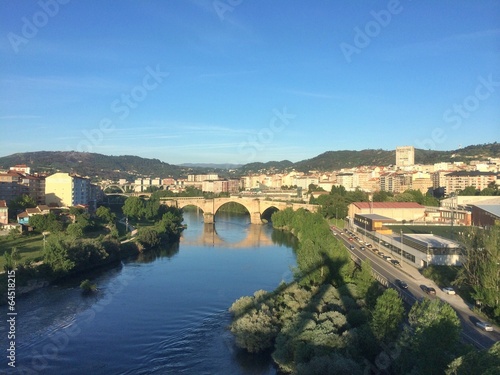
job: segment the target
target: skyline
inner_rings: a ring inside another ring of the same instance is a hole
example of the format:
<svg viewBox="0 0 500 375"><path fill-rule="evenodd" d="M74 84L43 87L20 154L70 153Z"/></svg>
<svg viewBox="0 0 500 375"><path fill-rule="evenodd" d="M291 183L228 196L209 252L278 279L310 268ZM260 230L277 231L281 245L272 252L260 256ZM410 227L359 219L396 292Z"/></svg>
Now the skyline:
<svg viewBox="0 0 500 375"><path fill-rule="evenodd" d="M121 2L119 8L113 3L45 0L19 3L10 0L0 3L0 49L3 54L0 99L1 156L30 151L85 151L111 155L133 155L158 159L171 164L196 163L245 163L287 159L293 162L310 158L331 150L391 149L406 145L424 149L453 150L463 146L498 141L500 122L500 3L493 1L447 1L425 4L408 1L378 1L372 4L356 4L324 1L312 4L302 1L291 6L285 2L197 0L170 2Z"/></svg>

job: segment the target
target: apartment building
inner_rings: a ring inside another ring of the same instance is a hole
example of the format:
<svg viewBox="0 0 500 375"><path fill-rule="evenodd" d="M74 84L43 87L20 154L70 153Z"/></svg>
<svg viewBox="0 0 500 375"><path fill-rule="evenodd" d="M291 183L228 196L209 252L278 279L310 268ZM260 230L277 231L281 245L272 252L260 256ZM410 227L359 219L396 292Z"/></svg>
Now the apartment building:
<svg viewBox="0 0 500 375"><path fill-rule="evenodd" d="M67 207L74 206L79 204L84 205L88 205L91 201L91 188L90 179L79 176L61 172L46 177L45 182L45 201L47 205L55 205L59 207Z"/></svg>
<svg viewBox="0 0 500 375"><path fill-rule="evenodd" d="M15 199L17 197L21 195L29 195L29 188L23 182L24 175L18 172L9 170L8 172L4 173L0 173L0 199L4 200L8 203Z"/></svg>
<svg viewBox="0 0 500 375"><path fill-rule="evenodd" d="M395 193L401 193L409 189L411 189L412 185L412 173L407 173L390 172L381 174L380 179L380 190Z"/></svg>
<svg viewBox="0 0 500 375"><path fill-rule="evenodd" d="M19 164L21 165L16 165L12 167L11 167L8 169L15 172L19 172L23 174L27 175L31 174L31 168L24 164Z"/></svg>
<svg viewBox="0 0 500 375"><path fill-rule="evenodd" d="M189 174L188 177L187 181L190 182L202 182L206 180L216 180L220 178L218 174L200 174L194 175L196 174Z"/></svg>
<svg viewBox="0 0 500 375"><path fill-rule="evenodd" d="M233 194L239 192L240 180L236 179L219 179L215 180L204 180L202 183L202 192L212 192L216 194L223 193L228 193Z"/></svg>
<svg viewBox="0 0 500 375"><path fill-rule="evenodd" d="M473 186L477 189L482 190L485 188L487 188L490 183L496 183L497 179L497 173L492 172L470 171L457 171L446 174L444 184L446 194L450 194L455 192L461 190L465 189L466 187Z"/></svg>

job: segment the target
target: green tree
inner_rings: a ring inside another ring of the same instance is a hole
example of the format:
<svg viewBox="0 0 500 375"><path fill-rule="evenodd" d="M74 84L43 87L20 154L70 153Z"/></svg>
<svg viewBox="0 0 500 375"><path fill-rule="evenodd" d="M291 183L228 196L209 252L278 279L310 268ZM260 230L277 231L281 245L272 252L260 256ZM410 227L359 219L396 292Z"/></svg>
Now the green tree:
<svg viewBox="0 0 500 375"><path fill-rule="evenodd" d="M114 223L116 216L115 214L111 212L110 208L103 206L99 206L96 211L96 215L102 222L112 224L110 223Z"/></svg>
<svg viewBox="0 0 500 375"><path fill-rule="evenodd" d="M70 257L69 246L62 235L56 235L52 234L46 242L44 252L44 263L50 267L54 273L59 274L64 274L70 272L74 268L76 264Z"/></svg>
<svg viewBox="0 0 500 375"><path fill-rule="evenodd" d="M479 195L479 189L473 186L468 186L462 190L458 191L457 195L462 196L474 196Z"/></svg>
<svg viewBox="0 0 500 375"><path fill-rule="evenodd" d="M415 202L415 196L412 194L408 192L404 192L396 195L395 194L394 201L399 202Z"/></svg>
<svg viewBox="0 0 500 375"><path fill-rule="evenodd" d="M455 359L452 363L450 363L446 371L446 375L469 375L474 374L491 375L500 374L500 342L496 342L490 349L480 351L472 350L468 353Z"/></svg>
<svg viewBox="0 0 500 375"><path fill-rule="evenodd" d="M424 196L424 200L422 204L426 206L430 206L439 207L439 199L438 199L431 195L433 194L427 194Z"/></svg>
<svg viewBox="0 0 500 375"><path fill-rule="evenodd" d="M6 250L3 255L5 264L4 265L4 270L7 271L14 269L17 265L21 259L21 256L17 248L18 247L14 247L9 250Z"/></svg>
<svg viewBox="0 0 500 375"><path fill-rule="evenodd" d="M84 234L83 229L80 225L76 223L72 223L71 225L70 223L66 229L66 233L71 236L75 238L82 238Z"/></svg>
<svg viewBox="0 0 500 375"><path fill-rule="evenodd" d="M424 202L424 197L423 193L419 190L411 189L409 189L404 192L412 195L413 197L413 201L419 203L419 204L423 204Z"/></svg>
<svg viewBox="0 0 500 375"><path fill-rule="evenodd" d="M355 281L359 292L362 298L365 298L367 294L370 289L376 282L372 275L372 268L369 259L361 261L361 266L359 270L355 274Z"/></svg>
<svg viewBox="0 0 500 375"><path fill-rule="evenodd" d="M158 232L155 228L147 227L141 227L138 231L137 238L140 243L144 246L148 248L152 248L157 246L160 244L161 240L160 236Z"/></svg>
<svg viewBox="0 0 500 375"><path fill-rule="evenodd" d="M53 213L45 215L34 215L29 218L29 224L36 232L41 233L45 231L49 231L53 233L63 231L63 225L59 218Z"/></svg>
<svg viewBox="0 0 500 375"><path fill-rule="evenodd" d="M443 374L447 366L455 357L461 329L460 321L454 309L448 304L438 299L424 299L423 301L414 303L408 315L408 320L412 328L414 333L410 340L410 344L414 366L418 368L422 374ZM429 355L429 348L432 348L432 353L439 353L439 355Z"/></svg>
<svg viewBox="0 0 500 375"><path fill-rule="evenodd" d="M464 244L465 259L457 277L457 284L472 287L472 297L481 303L488 313L496 318L500 318L500 227L493 227L487 230L477 229L473 229L463 234L461 242Z"/></svg>
<svg viewBox="0 0 500 375"><path fill-rule="evenodd" d="M37 206L36 202L31 196L27 195L20 195L15 198L8 203L9 213L10 218L15 218L17 214L23 211L27 208L33 208Z"/></svg>
<svg viewBox="0 0 500 375"><path fill-rule="evenodd" d="M383 191L378 191L373 194L373 199L372 197L373 202L385 202L392 201L394 196L395 195L391 192Z"/></svg>
<svg viewBox="0 0 500 375"><path fill-rule="evenodd" d="M144 215L144 202L141 198L137 197L128 197L125 202L122 208L122 211L124 215L128 217L133 218L140 220Z"/></svg>
<svg viewBox="0 0 500 375"><path fill-rule="evenodd" d="M395 339L399 330L399 326L403 320L404 316L404 308L403 303L396 290L392 289L387 289L377 300L370 325L374 335L379 341L386 342Z"/></svg>

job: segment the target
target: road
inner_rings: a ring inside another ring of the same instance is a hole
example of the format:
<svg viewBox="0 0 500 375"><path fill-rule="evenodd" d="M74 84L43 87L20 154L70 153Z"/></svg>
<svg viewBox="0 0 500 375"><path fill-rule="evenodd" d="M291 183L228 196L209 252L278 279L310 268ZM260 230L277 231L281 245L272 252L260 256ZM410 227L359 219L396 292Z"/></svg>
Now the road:
<svg viewBox="0 0 500 375"><path fill-rule="evenodd" d="M485 332L476 326L475 322L479 320L484 320L473 312L460 296L456 295L449 295L445 293L432 281L423 277L417 269L403 262L401 266L396 266L391 263L377 254L364 243L359 242L365 239L360 235L360 241L348 239L353 236L348 234L336 227L332 226L331 228L334 235L341 240L354 256L362 260L369 259L375 277L384 285L398 290L403 300L410 305L422 298L438 298L450 304L456 311L462 323L462 339L474 345L479 349L485 349L490 347L496 342L500 340L500 328L493 325L495 331L491 332ZM429 295L423 291L423 286L433 287L436 291L436 296ZM373 247L383 252L387 255L390 255L390 250L377 243ZM394 283L396 279L404 280L408 285L407 289L401 288ZM366 250L361 250L362 245ZM367 242L371 243L370 238Z"/></svg>

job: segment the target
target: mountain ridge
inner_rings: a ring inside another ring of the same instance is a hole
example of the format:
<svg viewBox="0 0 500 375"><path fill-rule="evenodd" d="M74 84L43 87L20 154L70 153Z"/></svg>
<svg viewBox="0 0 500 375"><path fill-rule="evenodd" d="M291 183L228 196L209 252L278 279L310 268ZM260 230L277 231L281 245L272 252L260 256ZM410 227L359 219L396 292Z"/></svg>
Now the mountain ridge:
<svg viewBox="0 0 500 375"><path fill-rule="evenodd" d="M71 172L94 178L108 178L112 179L125 178L130 180L136 177L172 177L176 178L190 174L213 172L227 177L265 171L282 172L294 169L303 172L307 172L311 170L330 171L361 166L390 165L395 164L395 150L367 149L363 150L346 150L326 151L312 158L299 161L294 163L288 160L250 163L238 166L230 163L187 163L179 165L170 164L158 159L144 158L132 155L123 155L117 156L92 153L69 151L40 151L17 153L11 155L0 157L0 169L6 169L17 164L25 164L40 172L54 173L58 171ZM439 151L415 149L415 164L431 164L440 162L467 161L474 159L485 159L491 157L500 157L500 143L495 142L487 144L466 146L460 149L447 151Z"/></svg>

